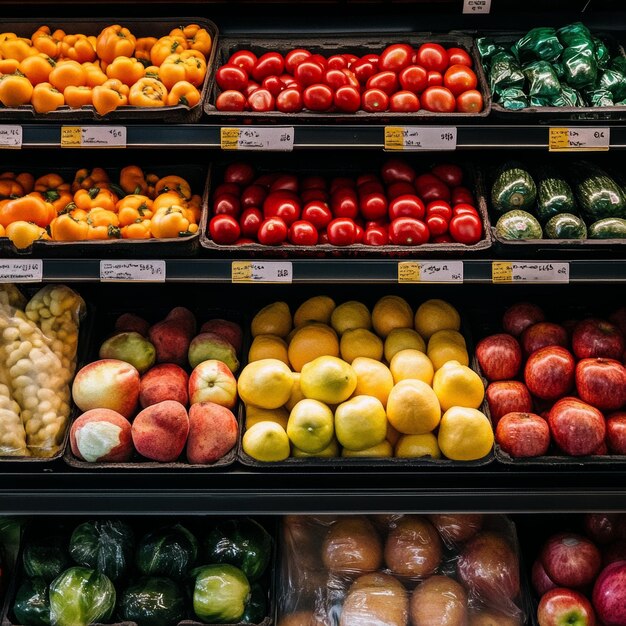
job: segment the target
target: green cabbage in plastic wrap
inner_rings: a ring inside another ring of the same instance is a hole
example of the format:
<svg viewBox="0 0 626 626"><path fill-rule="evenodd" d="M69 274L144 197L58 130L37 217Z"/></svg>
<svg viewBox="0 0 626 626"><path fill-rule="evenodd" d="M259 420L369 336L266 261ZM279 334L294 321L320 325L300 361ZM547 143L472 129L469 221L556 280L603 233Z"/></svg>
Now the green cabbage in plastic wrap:
<svg viewBox="0 0 626 626"><path fill-rule="evenodd" d="M114 582L123 576L132 561L134 546L134 534L131 528L125 523L119 520L96 520L83 523L76 527L70 539L69 550L71 556L78 565L95 569L104 574Z"/></svg>
<svg viewBox="0 0 626 626"><path fill-rule="evenodd" d="M501 94L501 103L503 107L509 110L520 110L529 107L529 99L522 89L517 88L505 89Z"/></svg>
<svg viewBox="0 0 626 626"><path fill-rule="evenodd" d="M494 55L505 50L501 45L497 44L490 37L481 37L476 40L476 45L482 61L487 65L489 65Z"/></svg>
<svg viewBox="0 0 626 626"><path fill-rule="evenodd" d="M533 96L540 98L550 99L558 95L561 90L561 84L550 63L543 61L535 61L525 66L523 71L530 85L529 90L529 95L532 99Z"/></svg>
<svg viewBox="0 0 626 626"><path fill-rule="evenodd" d="M129 586L122 592L119 601L117 611L121 620L135 622L140 626L175 626L185 618L185 602L183 592L180 586L171 579L163 577L144 577Z"/></svg>
<svg viewBox="0 0 626 626"><path fill-rule="evenodd" d="M556 33L558 38L564 47L579 45L583 41L592 41L592 35L588 28L581 22L576 22L564 26L556 30Z"/></svg>
<svg viewBox="0 0 626 626"><path fill-rule="evenodd" d="M31 578L40 577L49 583L72 564L66 549L62 546L63 542L60 536L50 536L52 537L37 538L28 542L24 548L22 556L23 569L26 575Z"/></svg>
<svg viewBox="0 0 626 626"><path fill-rule="evenodd" d="M567 85L562 85L561 92L559 95L552 99L552 106L567 107L584 106L584 101L578 91Z"/></svg>
<svg viewBox="0 0 626 626"><path fill-rule="evenodd" d="M25 579L18 589L13 606L13 612L18 624L25 626L50 626L50 608L47 582L42 578Z"/></svg>
<svg viewBox="0 0 626 626"><path fill-rule="evenodd" d="M595 49L595 57L598 64L599 69L604 70L608 68L611 59L611 55L609 50L605 43L601 39L597 37L593 36L592 39Z"/></svg>
<svg viewBox="0 0 626 626"><path fill-rule="evenodd" d="M518 57L522 63L534 60L539 60L551 62L558 59L563 49L554 29L549 27L539 27L531 30L522 37L513 45L512 50Z"/></svg>
<svg viewBox="0 0 626 626"><path fill-rule="evenodd" d="M55 579L50 585L49 593L50 605L51 626L87 626L94 622L107 622L110 618L115 607L116 599L116 592L113 584L107 576L97 571L81 567L74 567L67 570Z"/></svg>
<svg viewBox="0 0 626 626"><path fill-rule="evenodd" d="M562 59L565 80L570 86L578 89L588 87L596 83L598 72L598 65L593 52L592 46L588 48L567 47L563 52Z"/></svg>
<svg viewBox="0 0 626 626"><path fill-rule="evenodd" d="M589 102L590 107L591 106L597 107L614 106L615 103L612 95L610 91L606 89L602 89L598 88L584 92L585 99Z"/></svg>
<svg viewBox="0 0 626 626"><path fill-rule="evenodd" d="M605 89L611 92L613 99L618 101L626 98L626 76L621 72L615 69L607 69L602 75L598 86L601 89Z"/></svg>
<svg viewBox="0 0 626 626"><path fill-rule="evenodd" d="M214 564L196 568L191 574L196 577L193 594L193 606L196 616L205 623L238 623L243 615L250 596L251 586L245 575L240 569L228 564Z"/></svg>
<svg viewBox="0 0 626 626"><path fill-rule="evenodd" d="M180 524L165 526L150 532L143 537L139 543L136 555L136 562L139 570L143 575L158 576L166 576L179 579L186 575L190 568L194 566L198 557L199 548L198 541L192 533Z"/></svg>
<svg viewBox="0 0 626 626"><path fill-rule="evenodd" d="M502 51L498 53L493 57L490 71L490 85L492 92L496 93L500 95L507 89L515 87L521 89L524 87L525 79L522 69L515 57L510 53Z"/></svg>

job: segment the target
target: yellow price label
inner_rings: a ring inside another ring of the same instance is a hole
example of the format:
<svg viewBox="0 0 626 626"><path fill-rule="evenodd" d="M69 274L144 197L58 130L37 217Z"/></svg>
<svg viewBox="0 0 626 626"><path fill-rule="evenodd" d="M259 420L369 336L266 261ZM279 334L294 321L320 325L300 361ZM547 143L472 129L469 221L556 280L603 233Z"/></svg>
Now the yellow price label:
<svg viewBox="0 0 626 626"><path fill-rule="evenodd" d="M221 148L224 150L235 150L239 149L239 141L241 129L239 128L226 128L222 127L220 131Z"/></svg>
<svg viewBox="0 0 626 626"><path fill-rule="evenodd" d="M565 150L570 150L569 132L569 128L550 128L549 133L549 151Z"/></svg>
<svg viewBox="0 0 626 626"><path fill-rule="evenodd" d="M492 262L492 282L495 283L512 282L513 278L513 266L512 262Z"/></svg>
<svg viewBox="0 0 626 626"><path fill-rule="evenodd" d="M233 283L249 282L253 282L252 273L253 275L253 269L252 262L248 261L233 261L231 268L231 277Z"/></svg>
<svg viewBox="0 0 626 626"><path fill-rule="evenodd" d="M393 127L387 126L384 130L384 148L387 150L404 150L404 127Z"/></svg>
<svg viewBox="0 0 626 626"><path fill-rule="evenodd" d="M587 127L573 128L549 128L549 151L565 152L588 151L607 151L610 147L610 128L593 128Z"/></svg>
<svg viewBox="0 0 626 626"><path fill-rule="evenodd" d="M400 262L398 265L398 283L418 283L421 279L421 268L419 263L415 262Z"/></svg>
<svg viewBox="0 0 626 626"><path fill-rule="evenodd" d="M73 126L63 126L61 129L61 147L80 147L82 143L82 128Z"/></svg>

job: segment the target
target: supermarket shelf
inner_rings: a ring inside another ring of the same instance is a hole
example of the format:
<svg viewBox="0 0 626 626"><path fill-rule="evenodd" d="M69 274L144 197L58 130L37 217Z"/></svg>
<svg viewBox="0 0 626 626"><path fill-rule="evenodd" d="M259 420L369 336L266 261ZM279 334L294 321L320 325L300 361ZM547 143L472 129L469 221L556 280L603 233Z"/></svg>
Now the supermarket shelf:
<svg viewBox="0 0 626 626"><path fill-rule="evenodd" d="M237 126L237 124L210 125L205 124L172 125L162 124L134 124L126 126L127 135L126 146L130 148L143 148L220 149L220 130L222 126ZM471 125L457 125L457 149L548 149L549 125L505 125L486 123L478 123ZM385 125L359 125L338 124L334 125L295 125L294 149L384 149ZM23 133L22 148L59 148L61 144L61 124L30 124L22 124ZM551 125L572 127L587 126L610 129L610 149L626 149L626 126L615 125L608 121L599 119L594 121ZM454 126L443 121L428 126L444 127ZM275 126L290 126L287 115L284 123ZM419 118L414 125L420 126ZM83 126L95 125L87 122Z"/></svg>

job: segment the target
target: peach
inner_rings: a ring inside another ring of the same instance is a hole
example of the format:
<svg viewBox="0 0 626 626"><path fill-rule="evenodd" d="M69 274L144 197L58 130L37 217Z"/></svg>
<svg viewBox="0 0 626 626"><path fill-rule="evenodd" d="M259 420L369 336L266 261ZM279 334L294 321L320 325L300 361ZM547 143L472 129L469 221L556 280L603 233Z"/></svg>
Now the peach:
<svg viewBox="0 0 626 626"><path fill-rule="evenodd" d="M189 435L187 443L187 458L190 464L201 464L214 463L225 455L235 446L238 436L238 424L233 412L222 406L212 402L202 402L192 405L189 411Z"/></svg>
<svg viewBox="0 0 626 626"><path fill-rule="evenodd" d="M179 402L167 400L148 407L139 412L133 421L131 431L133 443L138 453L149 459L164 462L171 462L176 460L184 449L189 431L189 419L185 407Z"/></svg>
<svg viewBox="0 0 626 626"><path fill-rule="evenodd" d="M219 318L215 318L207 321L200 327L200 333L211 332L216 334L222 337L232 344L237 354L241 353L243 338L243 334L241 326L235 322Z"/></svg>
<svg viewBox="0 0 626 626"><path fill-rule="evenodd" d="M154 366L142 376L140 383L139 401L142 409L166 400L174 400L184 405L188 405L188 374L179 366L172 363L165 363Z"/></svg>
<svg viewBox="0 0 626 626"><path fill-rule="evenodd" d="M176 307L171 310L166 317L165 320L174 320L185 329L190 338L196 334L197 324L195 316L189 309L182 307Z"/></svg>
<svg viewBox="0 0 626 626"><path fill-rule="evenodd" d="M124 313L118 317L115 323L115 330L119 332L136 332L143 336L147 336L149 331L150 323L143 318L132 313Z"/></svg>
<svg viewBox="0 0 626 626"><path fill-rule="evenodd" d="M116 359L101 359L88 364L81 369L76 375L72 387L72 394L75 404L83 411L99 408L106 408L116 411L126 418L130 418L134 413L138 400L140 384L140 376L138 370L132 365L124 361Z"/></svg>
<svg viewBox="0 0 626 626"><path fill-rule="evenodd" d="M140 334L134 331L126 331L115 334L104 341L100 347L99 356L102 359L111 358L125 361L133 365L142 374L155 364L156 352L153 344Z"/></svg>
<svg viewBox="0 0 626 626"><path fill-rule="evenodd" d="M133 448L130 422L118 412L103 407L86 411L73 422L70 432L70 444L73 454L79 459L90 462L124 462L129 460L133 453Z"/></svg>
<svg viewBox="0 0 626 626"><path fill-rule="evenodd" d="M175 319L160 321L149 328L149 338L156 350L156 363L174 363L184 367L187 363L187 355L192 335L188 334L186 328Z"/></svg>
<svg viewBox="0 0 626 626"><path fill-rule="evenodd" d="M188 355L189 365L194 368L202 362L207 360L214 359L224 362L233 373L236 373L239 368L239 362L234 348L231 343L222 337L212 332L205 332L194 337L189 346Z"/></svg>
<svg viewBox="0 0 626 626"><path fill-rule="evenodd" d="M189 379L189 396L191 404L208 401L213 402L230 409L234 408L237 398L237 382L234 376L226 364L219 360L211 359L201 363L193 370Z"/></svg>

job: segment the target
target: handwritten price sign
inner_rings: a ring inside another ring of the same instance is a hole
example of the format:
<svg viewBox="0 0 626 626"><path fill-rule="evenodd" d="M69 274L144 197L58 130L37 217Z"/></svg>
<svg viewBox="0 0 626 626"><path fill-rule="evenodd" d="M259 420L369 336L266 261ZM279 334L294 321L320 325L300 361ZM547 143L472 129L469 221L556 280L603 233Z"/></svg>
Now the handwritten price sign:
<svg viewBox="0 0 626 626"><path fill-rule="evenodd" d="M492 283L515 283L536 282L551 283L549 282L562 283L569 283L569 263L548 262L544 263L502 262L493 262L492 267Z"/></svg>
<svg viewBox="0 0 626 626"><path fill-rule="evenodd" d="M221 148L224 150L245 150L268 151L292 151L294 144L294 137L295 133L293 127L248 127L242 128L224 127L220 129Z"/></svg>
<svg viewBox="0 0 626 626"><path fill-rule="evenodd" d="M491 0L464 0L463 9L463 14L489 14L491 5Z"/></svg>
<svg viewBox="0 0 626 626"><path fill-rule="evenodd" d="M553 152L586 151L608 151L610 146L610 128L549 128L549 151Z"/></svg>
<svg viewBox="0 0 626 626"><path fill-rule="evenodd" d="M291 262L273 262L251 261L233 261L231 269L232 283L291 283L293 279L293 270Z"/></svg>
<svg viewBox="0 0 626 626"><path fill-rule="evenodd" d="M81 127L63 126L61 130L61 147L108 147L119 148L126 147L127 141L127 131L126 127L118 126L93 126Z"/></svg>
<svg viewBox="0 0 626 626"><path fill-rule="evenodd" d="M22 127L15 125L0 125L0 148L22 148L23 134Z"/></svg>
<svg viewBox="0 0 626 626"><path fill-rule="evenodd" d="M386 150L397 151L417 151L421 150L432 151L438 150L442 151L449 150L455 150L457 145L457 127L385 127L384 146Z"/></svg>
<svg viewBox="0 0 626 626"><path fill-rule="evenodd" d="M0 283L15 282L41 282L43 279L43 263L41 259L30 260L26 261L5 259L0 261Z"/></svg>
<svg viewBox="0 0 626 626"><path fill-rule="evenodd" d="M113 261L105 260L100 261L100 281L107 281L124 282L128 281L151 282L165 282L166 276L166 263L162 260L148 260L144 261L126 260Z"/></svg>
<svg viewBox="0 0 626 626"><path fill-rule="evenodd" d="M447 262L439 261L419 261L421 262L410 261L398 263L398 283L463 283L464 274L462 261L451 261Z"/></svg>

